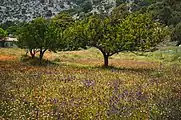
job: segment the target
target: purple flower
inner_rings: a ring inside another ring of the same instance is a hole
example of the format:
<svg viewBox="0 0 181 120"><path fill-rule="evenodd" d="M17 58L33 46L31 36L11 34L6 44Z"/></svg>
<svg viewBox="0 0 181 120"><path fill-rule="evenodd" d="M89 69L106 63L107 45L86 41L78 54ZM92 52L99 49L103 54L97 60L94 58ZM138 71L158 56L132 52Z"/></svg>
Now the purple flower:
<svg viewBox="0 0 181 120"><path fill-rule="evenodd" d="M139 90L137 93L136 91L136 96L140 97L142 94L141 90L140 92Z"/></svg>
<svg viewBox="0 0 181 120"><path fill-rule="evenodd" d="M95 81L91 80L85 80L82 82L84 86L89 87L90 87L95 85Z"/></svg>
<svg viewBox="0 0 181 120"><path fill-rule="evenodd" d="M54 98L52 99L51 100L52 105L53 104L57 104L58 103L58 99Z"/></svg>

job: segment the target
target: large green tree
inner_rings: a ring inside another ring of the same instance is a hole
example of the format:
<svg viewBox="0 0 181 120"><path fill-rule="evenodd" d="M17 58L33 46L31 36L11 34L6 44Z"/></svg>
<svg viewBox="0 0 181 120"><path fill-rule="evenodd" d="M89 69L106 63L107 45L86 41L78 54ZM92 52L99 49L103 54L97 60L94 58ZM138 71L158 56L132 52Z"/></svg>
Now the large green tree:
<svg viewBox="0 0 181 120"><path fill-rule="evenodd" d="M81 23L75 27L74 28L77 32L74 31L76 38L74 39L80 41L76 43L84 43L80 45L83 45L89 46L91 47L95 47L100 50L103 55L104 59L104 66L108 66L108 60L109 56L111 56L122 51L144 51L153 50L154 47L163 40L164 36L164 31L159 23L153 21L151 16L148 14L143 14L135 13L130 15L129 15L124 18L124 17L119 20L119 24L115 23L113 19L110 17L106 17L98 15L94 15L90 17L85 20L81 21Z"/></svg>

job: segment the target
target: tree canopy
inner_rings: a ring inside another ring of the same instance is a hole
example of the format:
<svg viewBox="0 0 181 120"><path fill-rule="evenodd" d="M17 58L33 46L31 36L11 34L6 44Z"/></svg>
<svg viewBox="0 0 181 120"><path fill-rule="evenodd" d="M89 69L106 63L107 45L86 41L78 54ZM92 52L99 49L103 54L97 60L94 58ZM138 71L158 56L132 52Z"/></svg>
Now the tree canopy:
<svg viewBox="0 0 181 120"><path fill-rule="evenodd" d="M22 48L28 48L32 57L34 57L37 51L41 52L40 53L40 60L42 60L44 54L47 50L54 51L54 52L57 50L67 50L68 33L66 29L70 26L74 24L74 22L73 18L69 15L65 13L61 13L51 19L47 20L43 18L37 18L23 26L18 32L18 45Z"/></svg>
<svg viewBox="0 0 181 120"><path fill-rule="evenodd" d="M18 45L23 48L27 48L32 52L35 54L35 50L38 50L40 53L40 61L43 57L43 54L48 50L50 50L55 51L59 45L60 45L62 41L60 41L60 34L59 30L53 22L46 20L43 18L37 18L31 22L26 24L25 26L20 29L18 36Z"/></svg>
<svg viewBox="0 0 181 120"><path fill-rule="evenodd" d="M163 27L158 23L153 21L152 16L149 14L145 13L145 14L136 13L128 15L124 18L125 17L120 18L119 23L116 22L109 16L93 15L82 21L75 27L73 28L77 29L74 31L76 38L75 40L77 40L84 45L92 47L95 47L100 50L104 57L104 66L108 66L108 57L113 55L116 53L123 51L148 51L152 49L159 43L163 40L165 36Z"/></svg>

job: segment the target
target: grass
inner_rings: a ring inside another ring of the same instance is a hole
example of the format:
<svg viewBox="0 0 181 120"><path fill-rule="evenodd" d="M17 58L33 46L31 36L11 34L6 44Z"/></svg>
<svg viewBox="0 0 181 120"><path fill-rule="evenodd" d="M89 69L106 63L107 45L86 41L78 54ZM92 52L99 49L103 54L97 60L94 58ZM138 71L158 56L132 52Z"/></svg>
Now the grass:
<svg viewBox="0 0 181 120"><path fill-rule="evenodd" d="M169 48L151 53L139 53L135 54L131 53L121 53L111 57L110 62L111 67L105 69L102 67L103 59L100 52L93 48L80 51L52 53L48 52L45 55L45 62L46 66L40 66L36 64L36 60L21 57L25 54L25 50L15 49L0 49L0 119L9 119L18 120L23 119L58 120L56 119L65 120L95 120L103 119L114 120L176 120L181 119L181 94L180 90L181 86L181 80L180 76L181 72L181 66L178 59L169 61L171 53L163 52L164 51L173 50L174 52L176 48ZM168 56L163 59L157 56L157 54L162 54L162 56ZM180 54L179 49L176 53Z"/></svg>

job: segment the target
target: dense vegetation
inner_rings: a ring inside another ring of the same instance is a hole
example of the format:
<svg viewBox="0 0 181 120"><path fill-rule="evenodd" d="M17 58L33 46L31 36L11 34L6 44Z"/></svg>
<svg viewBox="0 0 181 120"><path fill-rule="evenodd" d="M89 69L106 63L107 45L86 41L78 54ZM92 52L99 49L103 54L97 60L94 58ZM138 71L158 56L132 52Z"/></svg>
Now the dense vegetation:
<svg viewBox="0 0 181 120"><path fill-rule="evenodd" d="M181 84L181 80L180 76L181 70L181 48L177 46L181 45L181 24L179 20L179 16L174 16L181 12L179 8L180 3L179 0L136 0L127 4L127 0L117 0L116 7L111 12L103 11L99 14L95 13L91 14L89 13L92 8L92 2L96 4L97 0L90 2L79 0L73 2L83 2L82 11L88 13L77 19L73 17L71 11L64 11L52 18L46 19L42 17L37 18L27 23L19 23L8 26L4 25L4 30L0 28L0 39L4 38L9 34L18 38L17 45L22 49L16 48L0 48L0 119L38 119L59 120L63 119L67 120L71 119L82 120L96 119L125 120L146 120L150 119L157 120L177 120L181 119L181 96L180 92ZM170 42L177 41L175 46L167 46ZM24 50L28 50L29 54L24 55Z"/></svg>

